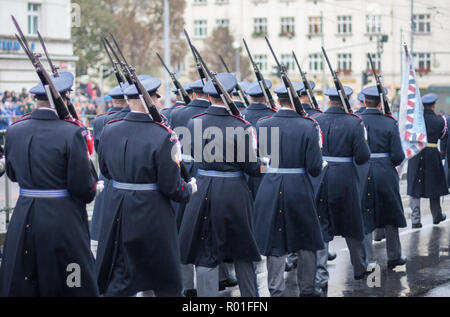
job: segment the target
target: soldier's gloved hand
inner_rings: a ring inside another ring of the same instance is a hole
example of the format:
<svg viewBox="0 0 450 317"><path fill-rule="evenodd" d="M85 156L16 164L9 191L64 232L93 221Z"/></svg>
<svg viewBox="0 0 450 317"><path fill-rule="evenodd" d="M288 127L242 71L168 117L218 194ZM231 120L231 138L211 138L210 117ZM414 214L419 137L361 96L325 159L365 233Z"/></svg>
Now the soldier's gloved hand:
<svg viewBox="0 0 450 317"><path fill-rule="evenodd" d="M0 160L0 174L3 174L5 170L5 159L3 156Z"/></svg>
<svg viewBox="0 0 450 317"><path fill-rule="evenodd" d="M328 164L328 162L327 161L323 161L322 166L322 170L325 169Z"/></svg>
<svg viewBox="0 0 450 317"><path fill-rule="evenodd" d="M268 167L270 163L270 158L268 157L263 157L259 160L261 160L263 166Z"/></svg>
<svg viewBox="0 0 450 317"><path fill-rule="evenodd" d="M97 182L96 187L96 196L98 196L104 189L104 182L105 181L101 180Z"/></svg>
<svg viewBox="0 0 450 317"><path fill-rule="evenodd" d="M192 192L190 193L194 194L198 191L197 190L196 178L192 177L190 181L189 180L188 184L191 185Z"/></svg>

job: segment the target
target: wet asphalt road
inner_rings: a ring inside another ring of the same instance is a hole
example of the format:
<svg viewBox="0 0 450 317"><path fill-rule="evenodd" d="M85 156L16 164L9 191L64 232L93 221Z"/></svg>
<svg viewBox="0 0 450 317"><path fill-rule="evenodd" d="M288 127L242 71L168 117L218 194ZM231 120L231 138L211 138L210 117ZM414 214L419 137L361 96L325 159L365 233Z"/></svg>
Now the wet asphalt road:
<svg viewBox="0 0 450 317"><path fill-rule="evenodd" d="M411 229L411 223L409 217L410 210L406 190L406 183L401 181L401 192L409 227L401 229L401 240L403 253L408 259L406 266L400 268L395 272L387 270L387 263L385 245L385 240L374 243L375 256L380 269L379 287L369 287L366 281L354 281L352 269L348 250L344 240L338 236L330 244L330 251L337 251L337 259L328 263L328 267L330 275L328 296L335 297L378 297L382 296L395 297L411 296L428 297L450 297L450 219L436 226L432 224L428 201L422 199L422 229ZM267 285L267 273L264 260L257 264L257 277L260 296L269 296ZM286 281L286 296L298 296L296 281L296 271L285 273ZM238 287L233 287L219 293L221 297L234 297L240 295ZM0 207L5 207L5 178L0 177ZM18 195L18 188L16 184L10 183L10 204L14 205ZM450 218L450 195L443 199L442 208ZM4 213L0 213L0 233L3 233L2 222L4 218ZM93 204L87 207L91 214ZM4 240L0 234L0 243Z"/></svg>

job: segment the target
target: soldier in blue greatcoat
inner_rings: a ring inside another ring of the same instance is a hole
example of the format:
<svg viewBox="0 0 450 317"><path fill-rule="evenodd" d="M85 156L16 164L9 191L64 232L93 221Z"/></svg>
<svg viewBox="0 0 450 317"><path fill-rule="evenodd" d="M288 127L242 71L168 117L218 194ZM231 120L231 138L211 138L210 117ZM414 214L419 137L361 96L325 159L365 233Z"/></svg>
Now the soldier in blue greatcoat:
<svg viewBox="0 0 450 317"><path fill-rule="evenodd" d="M430 201L430 207L434 224L438 224L446 219L446 215L442 211L440 204L440 197L449 194L446 179L442 162L445 152L438 149L438 141L441 140L441 147L446 145L448 136L447 123L445 118L435 113L435 104L438 98L437 94L428 94L422 97L422 101L424 108L424 116L426 127L428 144L426 148L408 161L407 180L407 193L410 197L412 228L421 228L420 198L428 198Z"/></svg>
<svg viewBox="0 0 450 317"><path fill-rule="evenodd" d="M401 245L399 235L399 228L407 227L399 187L399 178L396 167L402 163L405 157L401 143L399 130L397 121L381 112L381 102L377 87L372 85L361 92L365 95L365 103L366 109L361 116L368 133L368 142L371 152L371 156L368 166L368 172L362 182L363 195L362 206L363 219L366 229L365 243L367 254L373 254L372 245L372 233L377 227L385 232L388 263L388 268L392 269L399 265L404 265L407 259L401 256Z"/></svg>
<svg viewBox="0 0 450 317"><path fill-rule="evenodd" d="M86 205L95 198L97 177L89 160L86 139L86 130L69 120L60 120L57 113L47 98L44 87L40 84L29 91L36 96L37 109L8 128L6 134L5 156L6 160L6 172L9 178L20 185L20 194L9 225L6 237L0 275L0 296L99 296L94 270L94 259L89 246L90 240ZM53 79L56 89L62 94L71 89L73 77L62 76Z"/></svg>
<svg viewBox="0 0 450 317"><path fill-rule="evenodd" d="M305 111L308 115L310 117L314 117L322 113L322 111L316 109L312 106L308 96L306 88L302 82L302 88L299 94L300 95L300 99L302 103L303 107ZM313 90L315 87L315 82L311 81L308 82Z"/></svg>
<svg viewBox="0 0 450 317"><path fill-rule="evenodd" d="M261 260L253 234L253 201L244 177L244 173L254 176L260 175L260 163L256 155L257 144L256 135L250 123L241 118L231 115L209 79L204 89L212 104L204 113L193 118L188 125L194 140L191 146L191 152L198 164L197 176L198 184L198 192L187 204L180 230L181 256L183 264L196 264L198 296L218 296L218 265L227 260L233 260L237 278L242 296L257 296L256 278L252 262ZM236 78L230 74L218 74L218 79L229 94L236 87Z"/></svg>
<svg viewBox="0 0 450 317"><path fill-rule="evenodd" d="M172 113L175 109L182 108L186 105L182 97L179 93L177 89L173 89L172 92L176 97L176 102L171 106L167 108L161 109L161 114L163 114L167 119L170 125L171 123L171 117ZM191 99L192 99L192 89L189 84L187 84L183 85L183 87L188 94Z"/></svg>
<svg viewBox="0 0 450 317"><path fill-rule="evenodd" d="M100 168L105 177L111 179L111 187L105 207L104 223L101 228L96 267L100 292L106 296L131 296L143 290L147 295L150 290L157 296L181 296L181 282L180 255L175 216L170 200L181 202L187 201L196 189L195 177L187 184L181 179L179 165L181 153L176 135L163 124L153 121L142 104L135 86L131 86L126 91L131 110L124 118L116 119L109 122L103 131L99 146L99 154ZM153 78L141 82L148 92L157 104L157 90L161 83L160 79Z"/></svg>
<svg viewBox="0 0 450 317"><path fill-rule="evenodd" d="M283 85L275 90L281 107L272 117L261 119L257 125L257 131L266 130L267 140L267 151L271 156L278 155L277 162L270 165L262 179L255 201L255 235L261 254L267 256L268 285L271 296L283 296L285 290L284 273L286 256L293 251L298 253L298 264L297 281L301 296L321 296L315 290L314 284L316 267L316 259L315 252L324 248L324 244L315 204L313 186L307 174L318 176L322 168L321 141L320 128L314 120L300 115L293 109L286 89ZM278 152L270 147L274 142L279 145ZM271 134L275 128L276 134Z"/></svg>
<svg viewBox="0 0 450 317"><path fill-rule="evenodd" d="M323 178L319 186L317 197L317 207L319 218L322 228L322 232L326 247L317 253L317 266L316 287L326 290L328 281L327 261L328 257L328 242L333 240L334 236L344 236L349 249L355 279L363 279L367 274L367 267L365 251L363 243L364 235L358 175L355 165L360 165L368 162L370 155L370 150L366 141L364 123L358 116L346 113L336 88L327 89L326 94L330 99L330 108L316 118L323 132L323 160L329 164L323 171ZM346 96L353 94L351 88L344 87Z"/></svg>

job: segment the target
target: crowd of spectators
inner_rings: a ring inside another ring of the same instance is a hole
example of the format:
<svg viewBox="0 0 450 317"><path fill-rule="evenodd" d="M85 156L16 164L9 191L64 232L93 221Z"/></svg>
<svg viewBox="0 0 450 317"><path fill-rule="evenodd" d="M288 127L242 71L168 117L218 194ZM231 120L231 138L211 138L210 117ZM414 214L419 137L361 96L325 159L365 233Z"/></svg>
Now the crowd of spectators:
<svg viewBox="0 0 450 317"><path fill-rule="evenodd" d="M90 126L92 121L97 114L105 113L111 106L110 101L107 97L102 101L100 97L100 90L94 85L88 84L78 86L71 94L71 100L81 120L84 121L87 126ZM4 130L7 127L21 118L25 114L30 112L34 109L35 105L33 98L24 87L20 93L13 91L6 91L0 92L0 130Z"/></svg>

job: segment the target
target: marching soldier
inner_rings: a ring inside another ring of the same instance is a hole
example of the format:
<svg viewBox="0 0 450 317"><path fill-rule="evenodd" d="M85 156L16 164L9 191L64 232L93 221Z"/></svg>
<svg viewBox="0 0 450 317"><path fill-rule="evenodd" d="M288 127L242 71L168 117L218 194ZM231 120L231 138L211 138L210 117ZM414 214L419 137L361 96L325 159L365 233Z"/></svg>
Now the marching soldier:
<svg viewBox="0 0 450 317"><path fill-rule="evenodd" d="M274 127L278 129L279 138L278 143L282 145L279 154L279 165L268 168L262 180L255 202L255 235L261 254L267 256L268 285L271 296L284 296L285 284L283 273L285 269L285 260L288 253L297 252L298 260L297 283L302 297L321 296L315 290L314 284L316 267L316 257L315 252L324 248L324 244L315 205L313 187L306 173L316 177L320 174L322 167L321 143L319 127L314 120L300 116L292 107L286 87L282 85L275 90L281 107L272 117L261 119L257 125L257 130L266 129L268 137L268 153L273 153L269 146L273 143L271 132Z"/></svg>
<svg viewBox="0 0 450 317"><path fill-rule="evenodd" d="M30 93L36 96L36 109L28 116L18 121L7 129L5 150L7 175L12 181L20 183L20 194L7 232L2 265L0 271L0 296L99 296L94 270L94 259L89 247L89 234L86 207L95 197L97 177L92 173L85 136L87 131L71 121L60 120L56 111L48 100L44 86L40 84L31 89ZM73 75L51 78L57 90L62 94L71 88L73 81Z"/></svg>
<svg viewBox="0 0 450 317"><path fill-rule="evenodd" d="M306 87L305 87L302 82L302 88L299 94L301 102L305 111L308 115L309 117L313 117L322 113L322 111L313 108L308 97ZM315 87L315 82L311 81L309 81L311 88L314 89Z"/></svg>
<svg viewBox="0 0 450 317"><path fill-rule="evenodd" d="M328 165L324 170L323 178L318 191L317 199L319 220L321 224L323 237L325 242L325 249L317 252L317 264L316 287L326 292L328 285L327 261L328 257L328 244L337 234L344 237L348 246L356 280L363 279L367 273L367 266L363 241L364 237L361 207L360 194L357 171L354 163L360 165L369 161L370 151L366 141L364 124L360 118L355 115L347 114L337 91L334 87L327 90L325 94L330 97L330 106L328 110L316 117L324 136L323 145L323 160L327 161ZM351 88L344 86L345 94L349 97L352 93Z"/></svg>
<svg viewBox="0 0 450 317"><path fill-rule="evenodd" d="M435 104L438 98L437 94L428 94L422 97L422 101L424 108L424 116L427 132L428 144L426 148L408 161L407 180L408 189L407 193L410 197L412 228L421 228L420 198L426 198L430 199L430 207L433 219L433 224L437 225L446 219L446 215L442 211L440 204L440 197L450 194L448 190L443 166L441 161L444 153L439 151L437 143L441 139L441 145L445 145L447 141L448 135L446 120L442 117L434 112L435 108Z"/></svg>
<svg viewBox="0 0 450 317"><path fill-rule="evenodd" d="M160 111L167 119L171 124L171 115L173 111L174 110L178 108L186 106L184 101L183 101L182 97L177 89L173 89L172 91L176 96L176 101L171 107L165 108ZM183 87L191 99L192 99L192 89L189 84L184 84Z"/></svg>
<svg viewBox="0 0 450 317"><path fill-rule="evenodd" d="M363 92L360 92L357 97L357 99L359 103L357 111L356 110L355 114L360 115L366 110L365 99L365 94L364 96Z"/></svg>
<svg viewBox="0 0 450 317"><path fill-rule="evenodd" d="M94 146L98 154L98 146L101 134L105 125L108 121L112 120L112 116L117 117L123 117L130 111L125 98L123 90L129 87L128 82L122 86L124 87L117 86L111 89L108 94L112 99L112 108L109 112L100 115L95 118L93 123L94 129ZM91 235L91 248L95 257L97 251L98 241L100 233L100 227L102 223L102 219L105 201L109 187L109 180L104 177L100 172L98 178L104 182L104 190L96 197L94 205L90 229Z"/></svg>
<svg viewBox="0 0 450 317"><path fill-rule="evenodd" d="M193 118L188 125L194 139L191 150L199 167L197 172L198 186L198 194L192 197L186 207L180 230L180 237L182 264L196 264L198 296L210 296L214 297L218 295L218 265L226 260L233 260L241 296L250 297L257 296L256 278L252 262L261 260L253 235L253 202L243 172L256 177L260 174L260 163L256 156L256 135L249 122L231 115L210 79L204 87L204 93L208 94L212 104L204 113ZM223 73L216 76L229 94L236 87L236 79L232 74ZM198 141L195 137L194 130L198 130L197 135Z"/></svg>
<svg viewBox="0 0 450 317"><path fill-rule="evenodd" d="M179 164L181 157L179 150L172 152L173 149L180 149L176 135L164 125L153 121L139 98L137 90L134 85L125 90L131 110L124 118L110 121L106 126L101 138L99 149L100 168L105 177L111 179L111 187L105 209L109 213L103 218L106 220L101 229L96 267L100 292L106 296L131 296L140 291L153 291L156 296L181 296L181 277L179 247L175 218L170 202L171 199L180 202L187 201L196 190L195 178L187 184L181 179ZM156 104L158 96L156 92L162 82L158 79L154 78L141 82Z"/></svg>
<svg viewBox="0 0 450 317"><path fill-rule="evenodd" d="M368 131L368 142L371 152L371 157L369 164L368 173L364 181L362 207L363 217L365 225L370 226L370 233L366 235L365 244L368 255L373 256L372 231L376 228L381 228L385 232L388 261L388 268L392 269L407 262L406 258L401 256L401 247L398 228L407 227L403 209L399 186L399 177L395 167L401 164L405 157L401 143L398 124L394 118L385 115L380 111L381 107L380 95L376 86L364 89L366 109L361 116Z"/></svg>
<svg viewBox="0 0 450 317"><path fill-rule="evenodd" d="M232 95L232 99L239 110L241 112L243 112L246 108L246 106L239 95L237 89L234 89ZM250 84L249 82L241 81L243 82L239 82L244 94L246 94L246 90L247 88Z"/></svg>
<svg viewBox="0 0 450 317"><path fill-rule="evenodd" d="M272 116L276 112L268 105L263 92L258 82L253 82L247 86L245 92L250 98L250 104L247 108L242 111L242 113L246 120L250 122L255 128L258 120L264 117ZM265 80L268 88L271 89L272 85L271 81Z"/></svg>

